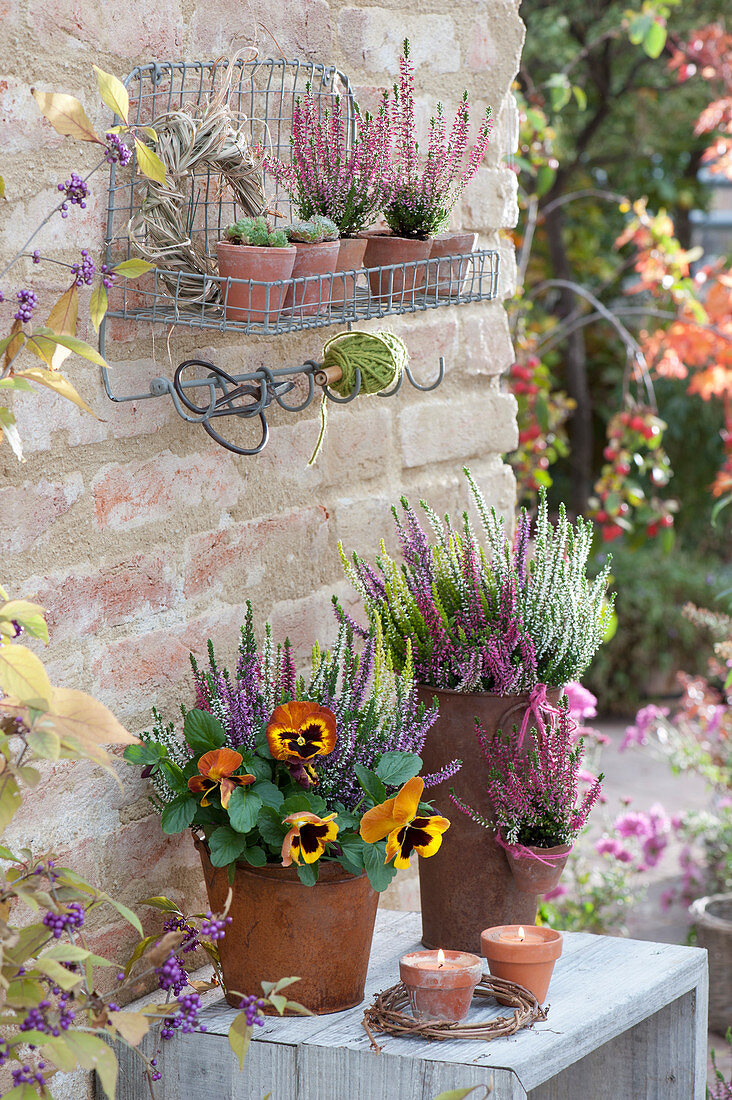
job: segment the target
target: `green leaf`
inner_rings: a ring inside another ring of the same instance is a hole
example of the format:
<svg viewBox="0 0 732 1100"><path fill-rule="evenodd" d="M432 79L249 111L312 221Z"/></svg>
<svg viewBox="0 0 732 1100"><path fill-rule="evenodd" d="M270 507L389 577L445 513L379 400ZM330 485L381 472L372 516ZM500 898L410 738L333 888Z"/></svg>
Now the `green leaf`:
<svg viewBox="0 0 732 1100"><path fill-rule="evenodd" d="M170 787L177 792L179 796L187 796L189 790L187 781L180 767L173 761L166 757L160 761L160 767L167 779Z"/></svg>
<svg viewBox="0 0 732 1100"><path fill-rule="evenodd" d="M353 766L360 784L363 789L369 796L375 805L382 803L387 800L387 794L383 781L372 771L357 762Z"/></svg>
<svg viewBox="0 0 732 1100"><path fill-rule="evenodd" d="M464 1089L463 1088L452 1090L448 1090L441 1093L434 1100L463 1100L480 1088L484 1089L483 1097L479 1098L475 1096L474 1100L487 1100L491 1091L490 1087L479 1085Z"/></svg>
<svg viewBox="0 0 732 1100"><path fill-rule="evenodd" d="M74 336L55 333L43 326L31 333L32 337L44 337L53 343L61 346L100 366L107 366L106 362L96 349L84 341ZM26 377L31 377L31 370L26 368L21 374Z"/></svg>
<svg viewBox="0 0 732 1100"><path fill-rule="evenodd" d="M283 994L271 993L268 999L270 1003L278 1012L282 1016L287 1006L287 999Z"/></svg>
<svg viewBox="0 0 732 1100"><path fill-rule="evenodd" d="M0 199L5 198L5 183L4 178L0 175Z"/></svg>
<svg viewBox="0 0 732 1100"><path fill-rule="evenodd" d="M2 834L13 817L22 804L22 797L15 779L11 777L6 777L0 795L0 834Z"/></svg>
<svg viewBox="0 0 732 1100"><path fill-rule="evenodd" d="M365 845L360 836L353 834L340 832L337 841L341 849L341 854L338 858L338 862L351 874L358 875L364 871L364 851Z"/></svg>
<svg viewBox="0 0 732 1100"><path fill-rule="evenodd" d="M212 866L223 867L236 862L242 855L247 846L246 837L229 826L221 826L212 833L209 842Z"/></svg>
<svg viewBox="0 0 732 1100"><path fill-rule="evenodd" d="M132 258L121 262L112 269L115 274L119 274L128 279L134 279L149 271L154 269L154 265L140 258Z"/></svg>
<svg viewBox="0 0 732 1100"><path fill-rule="evenodd" d="M654 20L644 36L642 42L642 46L645 53L652 59L656 59L660 56L665 46L667 35L666 28L660 23Z"/></svg>
<svg viewBox="0 0 732 1100"><path fill-rule="evenodd" d="M116 1057L111 1047L102 1039L97 1036L83 1032L68 1030L64 1036L64 1040L83 1068L96 1071L103 1089L109 1100L114 1100L116 1087L118 1068Z"/></svg>
<svg viewBox="0 0 732 1100"><path fill-rule="evenodd" d="M282 807L284 801L284 797L282 792L274 783L267 779L259 780L248 789L258 797L263 805L278 810Z"/></svg>
<svg viewBox="0 0 732 1100"><path fill-rule="evenodd" d="M246 1023L246 1015L243 1011L235 1017L229 1029L228 1036L229 1044L239 1061L240 1069L243 1069L244 1061L251 1040L253 1028Z"/></svg>
<svg viewBox="0 0 732 1100"><path fill-rule="evenodd" d="M105 895L104 900L110 903L124 919L133 926L140 936L144 933L139 919L131 909L122 903L111 897Z"/></svg>
<svg viewBox="0 0 732 1100"><path fill-rule="evenodd" d="M33 392L33 387L24 379L13 376L0 379L0 388L20 391ZM0 344L0 355L3 349L1 341Z"/></svg>
<svg viewBox="0 0 732 1100"><path fill-rule="evenodd" d="M303 792L291 795L286 798L281 807L282 818L303 810L309 811L321 816L325 812L326 806L323 798L310 792L307 793Z"/></svg>
<svg viewBox="0 0 732 1100"><path fill-rule="evenodd" d="M392 863L385 863L385 846L382 841L377 844L365 844L364 849L364 866L373 889L378 892L382 892L390 883L397 872Z"/></svg>
<svg viewBox="0 0 732 1100"><path fill-rule="evenodd" d="M244 850L241 858L251 865L257 867L264 866L267 862L267 856L264 850L258 845L254 845Z"/></svg>
<svg viewBox="0 0 732 1100"><path fill-rule="evenodd" d="M128 977L134 965L143 955L148 947L152 944L157 942L160 938L160 934L156 934L145 937L138 942L126 964L124 973Z"/></svg>
<svg viewBox="0 0 732 1100"><path fill-rule="evenodd" d="M38 1005L44 998L46 994L46 989L39 981L26 977L11 981L8 985L5 997L6 1004L16 1008L26 1008Z"/></svg>
<svg viewBox="0 0 732 1100"><path fill-rule="evenodd" d="M44 614L44 610L41 606L25 600L14 600L6 602L0 606L0 621L18 622L29 635L40 638L47 643L49 639Z"/></svg>
<svg viewBox="0 0 732 1100"><path fill-rule="evenodd" d="M394 786L400 786L413 777L418 775L422 767L422 760L417 754L406 752L386 752L381 757L375 770L376 775L385 785Z"/></svg>
<svg viewBox="0 0 732 1100"><path fill-rule="evenodd" d="M58 961L45 955L42 955L34 961L34 968L49 977L53 983L65 990L70 990L79 984L82 979L82 975L72 973L67 969Z"/></svg>
<svg viewBox="0 0 732 1100"><path fill-rule="evenodd" d="M96 74L100 95L104 103L127 124L129 120L129 96L126 88L117 77L104 71L94 64L93 68Z"/></svg>
<svg viewBox="0 0 732 1100"><path fill-rule="evenodd" d="M138 172L155 182L166 185L166 175L165 166L156 153L152 150L139 138L135 136L134 140L137 157Z"/></svg>
<svg viewBox="0 0 732 1100"><path fill-rule="evenodd" d="M259 756L245 751L241 747L237 749L243 757L243 762L242 767L244 772L255 775L259 781L261 779L270 781L272 774L272 768L270 763Z"/></svg>
<svg viewBox="0 0 732 1100"><path fill-rule="evenodd" d="M240 833L247 833L255 827L259 813L262 808L262 801L256 794L252 794L242 787L237 787L231 795L228 807L229 819L233 828Z"/></svg>
<svg viewBox="0 0 732 1100"><path fill-rule="evenodd" d="M223 746L226 740L226 734L220 722L207 711L195 709L188 712L185 717L183 731L185 740L195 754L200 755Z"/></svg>
<svg viewBox="0 0 732 1100"><path fill-rule="evenodd" d="M549 430L549 410L547 400L542 395L537 395L535 405L535 413L538 424L542 432L546 434Z"/></svg>
<svg viewBox="0 0 732 1100"><path fill-rule="evenodd" d="M28 732L26 740L29 746L38 757L51 760L58 760L61 752L61 739L52 729L32 729Z"/></svg>
<svg viewBox="0 0 732 1100"><path fill-rule="evenodd" d="M303 980L298 976L280 978L277 982L262 981L261 986L264 993L267 998L272 992L277 993L297 982Z"/></svg>
<svg viewBox="0 0 732 1100"><path fill-rule="evenodd" d="M279 850L289 827L283 824L279 812L268 806L264 806L259 815L257 823L259 833L264 842Z"/></svg>
<svg viewBox="0 0 732 1100"><path fill-rule="evenodd" d="M300 864L296 865L299 879L302 884L309 887L314 885L318 880L319 860L311 864Z"/></svg>
<svg viewBox="0 0 732 1100"><path fill-rule="evenodd" d="M157 763L167 755L167 751L164 746L153 743L142 743L129 746L123 751L123 757L127 763L141 766L152 765Z"/></svg>
<svg viewBox="0 0 732 1100"><path fill-rule="evenodd" d="M25 1083L14 1087L9 1091L3 1094L4 1100L38 1100L38 1094L35 1089L29 1084Z"/></svg>
<svg viewBox="0 0 732 1100"><path fill-rule="evenodd" d="M580 111L584 112L587 108L587 102L588 104L587 96L583 88L578 85L572 85L572 91Z"/></svg>
<svg viewBox="0 0 732 1100"><path fill-rule="evenodd" d="M4 694L17 698L21 704L44 712L50 710L53 690L42 662L37 656L24 646L18 645L0 646L0 688Z"/></svg>
<svg viewBox="0 0 732 1100"><path fill-rule="evenodd" d="M139 904L150 906L164 912L180 914L180 910L178 906L165 896L154 896L142 900Z"/></svg>
<svg viewBox="0 0 732 1100"><path fill-rule="evenodd" d="M547 165L541 165L536 174L536 179L534 187L534 192L537 197L542 197L548 192L553 184L556 177L556 171Z"/></svg>
<svg viewBox="0 0 732 1100"><path fill-rule="evenodd" d="M92 293L89 307L90 311L90 316L95 329L98 333L102 321L107 311L108 305L108 297L104 284L100 281Z"/></svg>
<svg viewBox="0 0 732 1100"><path fill-rule="evenodd" d="M191 795L180 795L164 806L161 816L161 826L164 833L171 834L181 832L191 824L197 807L196 799Z"/></svg>
<svg viewBox="0 0 732 1100"><path fill-rule="evenodd" d="M630 22L628 28L629 38L632 44L637 45L641 45L653 22L653 16L648 13L642 13L635 16Z"/></svg>

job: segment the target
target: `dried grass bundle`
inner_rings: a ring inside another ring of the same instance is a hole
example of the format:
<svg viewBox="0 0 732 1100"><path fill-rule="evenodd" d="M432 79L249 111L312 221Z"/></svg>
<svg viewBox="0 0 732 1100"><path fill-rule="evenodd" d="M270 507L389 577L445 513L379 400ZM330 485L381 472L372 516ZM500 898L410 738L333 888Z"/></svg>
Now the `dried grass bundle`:
<svg viewBox="0 0 732 1100"><path fill-rule="evenodd" d="M190 303L213 302L220 296L218 283L202 283L200 278L186 278L191 274L217 276L216 258L207 252L204 231L196 231L196 216L200 203L221 204L225 187L243 214L258 215L265 209L261 157L255 154L243 127L248 121L246 116L232 111L229 103L232 81L244 50L229 60L222 86L201 103L183 105L151 120L158 139L149 141L166 167L166 185L146 179L144 197L139 210L129 222L128 233L136 250L148 261L177 275L162 277L172 294Z"/></svg>

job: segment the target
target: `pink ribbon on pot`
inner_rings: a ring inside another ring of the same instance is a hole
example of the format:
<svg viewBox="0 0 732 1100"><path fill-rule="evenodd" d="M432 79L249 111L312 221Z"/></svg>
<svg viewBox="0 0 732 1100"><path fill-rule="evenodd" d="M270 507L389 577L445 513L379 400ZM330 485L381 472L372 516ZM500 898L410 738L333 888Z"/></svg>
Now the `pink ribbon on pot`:
<svg viewBox="0 0 732 1100"><path fill-rule="evenodd" d="M569 845L569 851L564 851L559 853L540 855L523 845L519 844L511 844L505 841L499 829L495 834L494 838L497 844L516 858L529 858L539 862L548 867L552 867L554 863L567 857L573 849L574 845Z"/></svg>
<svg viewBox="0 0 732 1100"><path fill-rule="evenodd" d="M545 724L542 712L550 715L561 716L562 711L550 703L547 698L547 685L542 683L535 686L531 692L528 705L523 718L519 732L517 748L521 748L525 736L528 732L532 716L537 730L540 736L544 734Z"/></svg>

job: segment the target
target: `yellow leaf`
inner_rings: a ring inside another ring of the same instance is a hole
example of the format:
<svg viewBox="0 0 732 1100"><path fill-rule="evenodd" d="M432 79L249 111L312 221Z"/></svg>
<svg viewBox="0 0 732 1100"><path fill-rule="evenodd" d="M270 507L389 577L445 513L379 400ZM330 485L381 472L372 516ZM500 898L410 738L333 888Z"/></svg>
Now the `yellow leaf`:
<svg viewBox="0 0 732 1100"><path fill-rule="evenodd" d="M46 327L57 334L75 337L78 315L78 290L75 282L59 299L52 308L48 318ZM59 370L62 364L71 353L70 349L61 345L57 345L52 351L50 365L53 370Z"/></svg>
<svg viewBox="0 0 732 1100"><path fill-rule="evenodd" d="M148 1031L150 1026L146 1017L141 1012L119 1012L113 1014L109 1021L112 1027L132 1046L137 1046Z"/></svg>
<svg viewBox="0 0 732 1100"><path fill-rule="evenodd" d="M51 330L43 326L33 330L31 334L33 338L42 336L70 350L96 364L102 366L107 366L106 362L96 349L84 341L73 336L55 333Z"/></svg>
<svg viewBox="0 0 732 1100"><path fill-rule="evenodd" d="M5 198L5 182L3 178L4 177L0 177L0 199Z"/></svg>
<svg viewBox="0 0 732 1100"><path fill-rule="evenodd" d="M100 95L104 103L127 124L129 112L129 98L127 90L120 80L115 76L104 71L94 63L93 67L97 77Z"/></svg>
<svg viewBox="0 0 732 1100"><path fill-rule="evenodd" d="M15 779L10 776L4 777L0 789L0 835L2 834L22 803L22 797Z"/></svg>
<svg viewBox="0 0 732 1100"><path fill-rule="evenodd" d="M99 419L78 393L71 383L63 376L56 371L46 370L40 367L32 367L19 372L19 375L45 386L72 402L87 412ZM37 338L42 341L50 340L50 338L41 337Z"/></svg>
<svg viewBox="0 0 732 1100"><path fill-rule="evenodd" d="M27 734L27 741L29 746L38 757L45 759L57 760L60 756L61 742L59 735L53 729L43 728L43 716L38 718Z"/></svg>
<svg viewBox="0 0 732 1100"><path fill-rule="evenodd" d="M108 299L106 290L101 280L92 294L90 302L90 316L95 329L98 333L102 321L106 313L108 305Z"/></svg>
<svg viewBox="0 0 732 1100"><path fill-rule="evenodd" d="M17 699L21 704L43 711L49 710L54 690L51 685L42 662L37 656L24 646L16 645L0 646L0 688L4 693Z"/></svg>
<svg viewBox="0 0 732 1100"><path fill-rule="evenodd" d="M44 615L44 608L27 600L14 600L0 604L0 622L18 622L26 632L35 637L39 637L48 643L48 633Z"/></svg>
<svg viewBox="0 0 732 1100"><path fill-rule="evenodd" d="M106 706L92 697L78 690L58 687L52 687L50 705L47 709L54 718L54 727L63 737L65 732L79 742L100 746L110 744L140 744L139 739L128 732Z"/></svg>
<svg viewBox="0 0 732 1100"><path fill-rule="evenodd" d="M5 369L7 369L14 357L22 347L25 341L25 334L22 330L22 322L16 319L14 322L10 332L10 336L5 347Z"/></svg>
<svg viewBox="0 0 732 1100"><path fill-rule="evenodd" d="M93 142L104 144L94 130L92 125L87 116L81 103L76 97L63 93L45 93L32 88L32 93L38 104L42 114L47 118L56 131L64 136L70 136L78 140Z"/></svg>
<svg viewBox="0 0 732 1100"><path fill-rule="evenodd" d="M137 157L137 161L139 173L163 185L166 185L166 173L165 166L156 153L147 146L142 140L135 136L135 145Z"/></svg>
<svg viewBox="0 0 732 1100"><path fill-rule="evenodd" d="M133 258L121 262L112 269L115 274L120 274L129 279L138 277L148 271L153 270L154 265L146 261L139 258Z"/></svg>

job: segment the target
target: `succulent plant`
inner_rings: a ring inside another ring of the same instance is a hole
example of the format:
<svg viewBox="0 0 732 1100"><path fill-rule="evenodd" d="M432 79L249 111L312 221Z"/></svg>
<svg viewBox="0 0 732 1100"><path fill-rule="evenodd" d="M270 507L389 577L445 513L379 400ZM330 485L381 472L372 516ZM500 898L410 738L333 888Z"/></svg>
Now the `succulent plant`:
<svg viewBox="0 0 732 1100"><path fill-rule="evenodd" d="M288 247L288 240L287 233L283 230L273 230L265 218L260 217L242 217L235 223L227 227L226 236L233 243L262 247Z"/></svg>
<svg viewBox="0 0 732 1100"><path fill-rule="evenodd" d="M303 243L318 243L324 241L333 241L338 239L339 233L337 226L331 219L316 214L310 220L293 223L287 230L288 237L292 241Z"/></svg>

